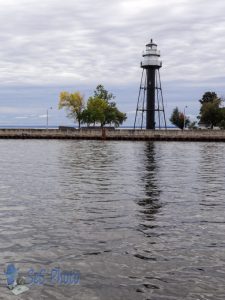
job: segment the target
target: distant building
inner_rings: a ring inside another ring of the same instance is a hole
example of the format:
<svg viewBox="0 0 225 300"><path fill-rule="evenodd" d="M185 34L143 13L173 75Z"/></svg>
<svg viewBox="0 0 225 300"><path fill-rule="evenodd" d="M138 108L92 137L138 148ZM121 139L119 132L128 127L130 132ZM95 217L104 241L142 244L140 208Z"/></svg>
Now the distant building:
<svg viewBox="0 0 225 300"><path fill-rule="evenodd" d="M201 129L210 129L211 127L211 126L203 122L199 122L198 124L198 128Z"/></svg>

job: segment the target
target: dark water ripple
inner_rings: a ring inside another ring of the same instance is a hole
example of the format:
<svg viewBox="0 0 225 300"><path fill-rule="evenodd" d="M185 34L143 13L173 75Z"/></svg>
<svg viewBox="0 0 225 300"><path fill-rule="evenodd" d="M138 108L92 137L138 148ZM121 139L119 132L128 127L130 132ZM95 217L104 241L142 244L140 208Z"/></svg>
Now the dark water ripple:
<svg viewBox="0 0 225 300"><path fill-rule="evenodd" d="M225 299L225 153L225 144L221 143L110 142L92 141L5 141L0 142L0 299L77 299L81 300L114 299L167 299L206 299L214 300ZM37 271L44 268L50 272L52 268L59 267L63 270L81 270L81 282L79 286L58 286L47 283L42 286L32 286L29 291L15 298L5 286L4 270L8 262L14 262L24 276L31 267Z"/></svg>

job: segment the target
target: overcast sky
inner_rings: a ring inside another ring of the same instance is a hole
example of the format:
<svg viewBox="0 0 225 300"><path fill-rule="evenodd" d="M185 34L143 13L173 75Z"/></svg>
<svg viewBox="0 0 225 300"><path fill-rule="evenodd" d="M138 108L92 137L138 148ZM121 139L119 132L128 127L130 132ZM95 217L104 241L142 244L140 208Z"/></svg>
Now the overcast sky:
<svg viewBox="0 0 225 300"><path fill-rule="evenodd" d="M173 108L177 105L182 111L187 104L187 114L192 118L199 113L199 100L204 92L209 90L217 92L221 96L225 96L225 0L219 0L115 0L110 1L102 0L0 0L0 124L34 125L39 124L45 125L46 119L46 110L51 106L49 122L53 125L66 124L72 123L65 116L65 111L58 112L57 106L59 92L63 90L73 91L80 90L88 98L97 84L101 83L109 90L115 94L118 105L121 110L128 113L128 119L127 124L133 124L134 111L136 107L141 71L140 66L141 56L147 42L152 38L158 45L163 63L161 71L161 77L167 117L169 117Z"/></svg>

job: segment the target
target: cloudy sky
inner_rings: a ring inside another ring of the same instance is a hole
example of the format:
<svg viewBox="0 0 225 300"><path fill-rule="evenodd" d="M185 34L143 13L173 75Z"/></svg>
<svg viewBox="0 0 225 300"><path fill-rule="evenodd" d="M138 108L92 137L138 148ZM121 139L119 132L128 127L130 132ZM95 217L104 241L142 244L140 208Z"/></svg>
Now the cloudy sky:
<svg viewBox="0 0 225 300"><path fill-rule="evenodd" d="M198 100L206 90L216 91L220 96L225 96L225 1L221 0L114 0L110 1L102 0L0 0L0 125L37 125L46 124L46 110L51 107L49 121L51 125L68 124L72 122L65 117L65 112L57 109L59 92L63 90L71 91L80 90L88 98L99 82L116 95L116 100L120 109L128 114L127 124L133 124L134 112L136 105L141 74L140 64L141 56L147 42L153 38L161 52L163 64L161 75L167 117L169 117L173 108L177 105L182 111L187 104L187 113L192 119L198 114L199 106Z"/></svg>

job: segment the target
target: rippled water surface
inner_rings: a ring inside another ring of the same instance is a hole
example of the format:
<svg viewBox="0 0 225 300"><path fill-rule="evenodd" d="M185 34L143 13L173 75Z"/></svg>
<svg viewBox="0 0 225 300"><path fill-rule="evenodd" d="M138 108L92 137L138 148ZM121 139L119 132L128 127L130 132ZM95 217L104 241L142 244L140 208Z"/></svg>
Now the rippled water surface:
<svg viewBox="0 0 225 300"><path fill-rule="evenodd" d="M141 299L150 300L167 299L210 299L214 300L225 299L225 143L127 142L26 140L0 140L0 149L0 299L77 299L82 300ZM73 271L79 270L81 275L80 285L66 285L52 284L48 281L43 285L31 285L29 291L16 298L6 287L4 270L9 262L13 262L19 268L19 272L26 277L28 270L32 268L37 272L44 268L49 275L53 268L58 267L62 270Z"/></svg>

